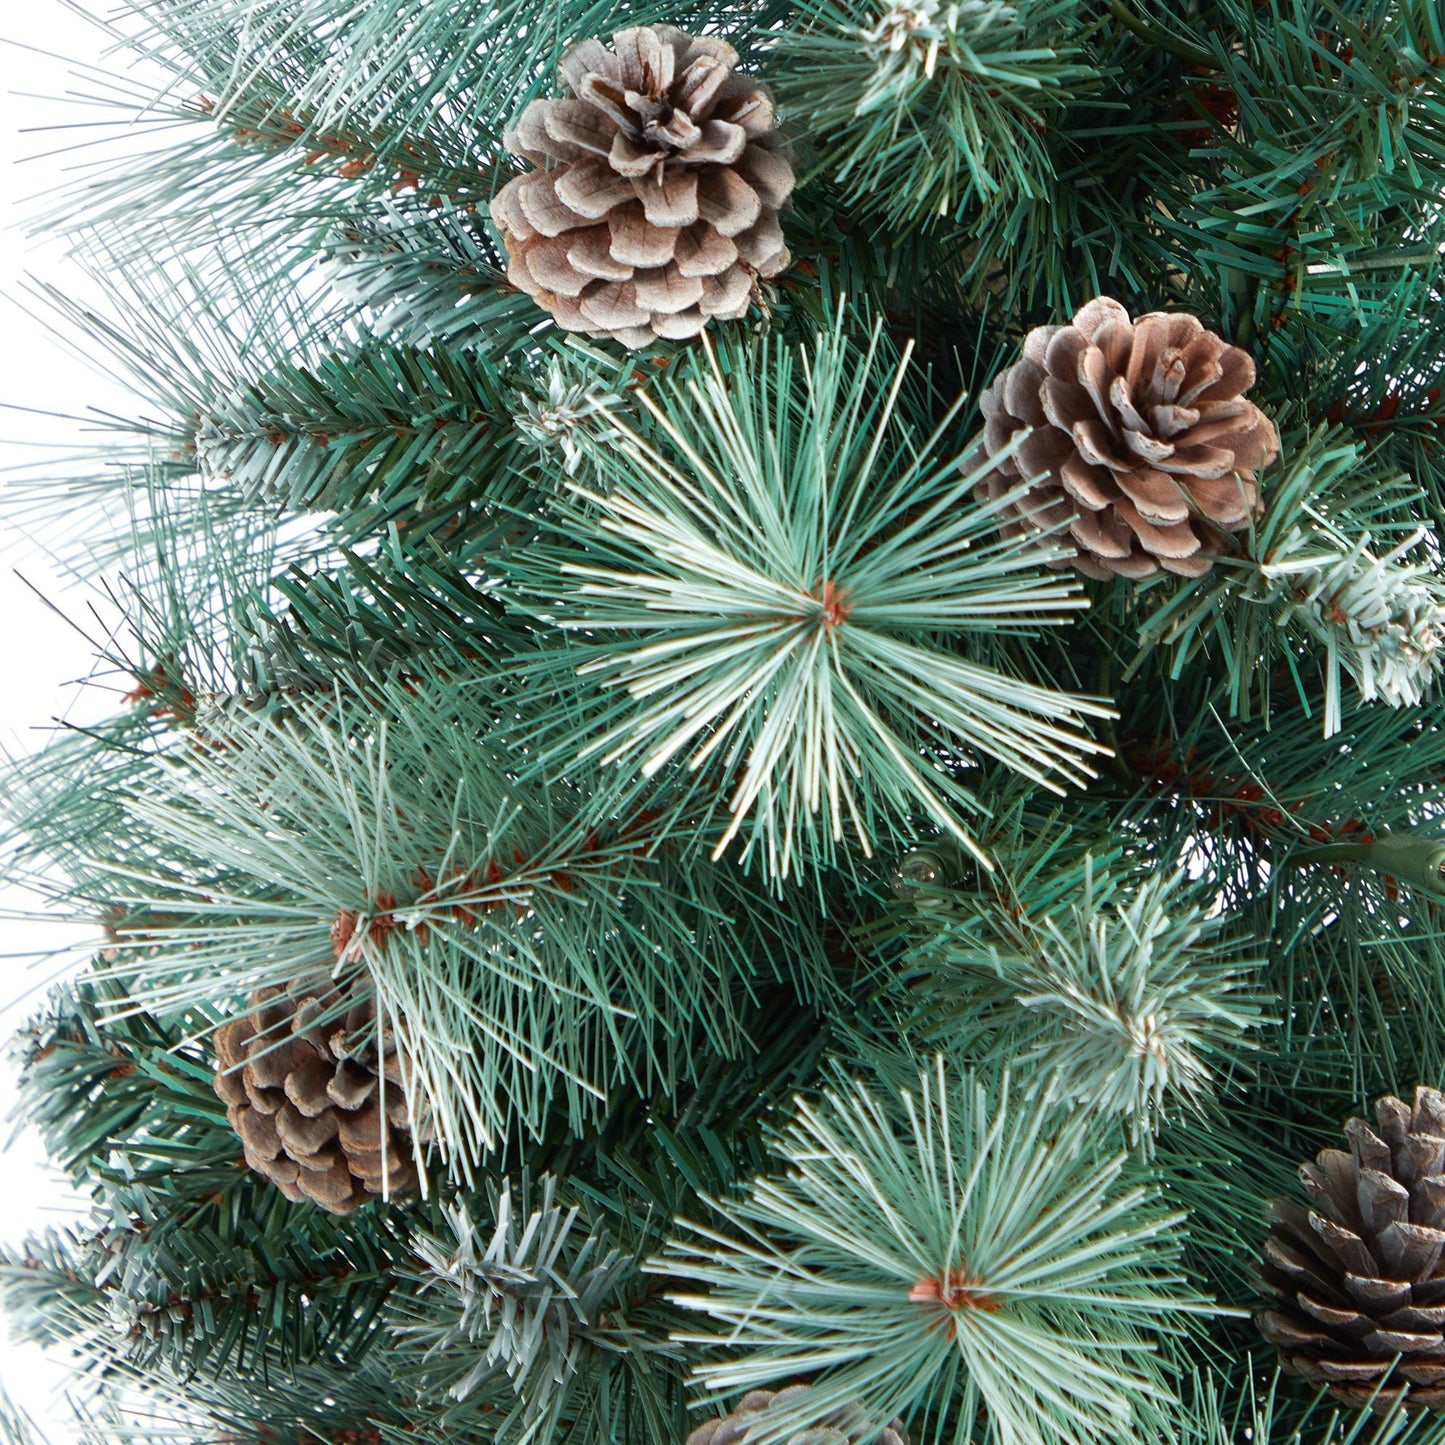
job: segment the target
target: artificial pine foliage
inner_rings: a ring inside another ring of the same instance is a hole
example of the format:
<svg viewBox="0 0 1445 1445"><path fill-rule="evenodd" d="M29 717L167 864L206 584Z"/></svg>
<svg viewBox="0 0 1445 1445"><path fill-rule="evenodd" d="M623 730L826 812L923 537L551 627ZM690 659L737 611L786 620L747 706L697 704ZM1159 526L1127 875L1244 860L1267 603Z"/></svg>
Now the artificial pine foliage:
<svg viewBox="0 0 1445 1445"><path fill-rule="evenodd" d="M1113 1445L1439 1445L1436 1197L1445 1186L1445 722L1445 463L1445 19L1436 0L161 0L80 3L138 65L96 85L98 116L157 142L123 159L101 151L54 215L105 302L41 295L135 390L134 418L107 418L72 461L19 477L10 504L98 594L110 715L56 736L5 778L5 870L96 941L15 1043L26 1112L91 1211L0 1256L0 1286L17 1329L75 1353L80 1438L376 1445ZM0 1410L0 1439L33 1445L32 1426ZM1289 1201L1304 1158L1314 1210ZM1357 1118L1384 1097L1380 1135Z"/></svg>

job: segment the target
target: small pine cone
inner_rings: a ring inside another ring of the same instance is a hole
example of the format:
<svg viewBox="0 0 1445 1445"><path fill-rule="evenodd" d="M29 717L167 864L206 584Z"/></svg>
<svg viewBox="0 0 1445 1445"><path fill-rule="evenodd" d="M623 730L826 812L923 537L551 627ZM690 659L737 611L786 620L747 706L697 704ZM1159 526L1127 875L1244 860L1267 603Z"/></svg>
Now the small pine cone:
<svg viewBox="0 0 1445 1445"><path fill-rule="evenodd" d="M706 1421L688 1435L686 1445L745 1445L764 1419L762 1414L772 1406L797 1407L811 1393L809 1385L794 1385L780 1391L756 1390L745 1395L729 1414ZM827 1412L823 1417L790 1435L785 1445L855 1445L864 1438L874 1437L879 1445L909 1445L909 1436L901 1421L895 1418L879 1433L860 1406L854 1405Z"/></svg>
<svg viewBox="0 0 1445 1445"><path fill-rule="evenodd" d="M1072 552L1072 565L1090 578L1143 577L1161 569L1192 577L1208 572L1228 533L1243 529L1258 510L1257 470L1278 455L1275 425L1244 395L1256 378L1253 359L1186 314L1150 313L1131 321L1122 304L1102 297L1083 306L1068 325L1035 327L1025 339L1022 359L1001 373L979 400L987 426L978 442L985 457L995 456L1025 427L1033 430L974 490L980 501L997 499L1028 477L1041 479L1001 517L1006 535L1032 535L1054 527L1047 541Z"/></svg>
<svg viewBox="0 0 1445 1445"><path fill-rule="evenodd" d="M1388 1095L1376 1104L1378 1135L1362 1119L1351 1119L1344 1128L1350 1151L1324 1149L1299 1171L1312 1208L1276 1199L1271 1208L1273 1222L1264 1250L1263 1281L1278 1303L1255 1316L1260 1331L1279 1351L1282 1368L1328 1390L1339 1401L1385 1412L1404 1394L1407 1410L1445 1404L1445 1148L1445 1095L1431 1088L1417 1088L1412 1106Z"/></svg>
<svg viewBox="0 0 1445 1445"><path fill-rule="evenodd" d="M401 1062L391 1035L375 1040L375 1007L369 1002L346 1008L343 995L324 983L319 988L265 988L251 996L252 1011L219 1027L214 1036L219 1065L212 1084L226 1106L228 1119L242 1140L246 1162L294 1201L309 1199L335 1214L347 1214L384 1189L394 1198L414 1191L418 1182Z"/></svg>
<svg viewBox="0 0 1445 1445"><path fill-rule="evenodd" d="M733 72L739 56L718 37L692 37L666 24L619 31L610 49L595 38L573 45L558 66L568 97L532 101L504 140L509 151L539 167L505 184L490 206L509 256L508 278L552 315L561 329L612 337L630 348L698 335L710 319L740 319L750 304L757 279L777 276L791 261L776 215L795 185L789 146L775 130L774 105L763 86Z"/></svg>

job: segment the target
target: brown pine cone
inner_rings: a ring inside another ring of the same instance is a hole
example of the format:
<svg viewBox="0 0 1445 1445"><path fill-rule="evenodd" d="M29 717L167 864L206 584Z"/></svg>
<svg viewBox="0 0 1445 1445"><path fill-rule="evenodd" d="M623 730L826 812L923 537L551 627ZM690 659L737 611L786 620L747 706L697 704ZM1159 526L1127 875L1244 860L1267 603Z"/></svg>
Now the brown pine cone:
<svg viewBox="0 0 1445 1445"><path fill-rule="evenodd" d="M733 73L738 53L718 37L692 37L668 25L619 31L610 50L599 40L585 40L566 51L558 68L570 96L532 101L505 139L508 150L539 167L505 184L490 206L510 258L508 277L568 330L612 337L630 348L698 335L709 320L743 317L759 280L777 276L791 261L776 217L795 185L789 146L776 132L773 103L761 84Z"/></svg>
<svg viewBox="0 0 1445 1445"><path fill-rule="evenodd" d="M1149 313L1132 322L1122 304L1102 297L1082 306L1069 325L1036 327L1025 339L1022 359L1001 373L979 400L987 427L978 442L985 457L995 456L1025 427L1033 430L974 490L980 501L997 499L1029 477L1041 479L1001 515L1006 535L1031 535L1056 526L1047 541L1072 552L1071 564L1090 578L1143 577L1161 569L1190 577L1207 573L1230 533L1244 528L1258 509L1256 470L1278 455L1275 425L1244 395L1256 378L1253 359L1184 313Z"/></svg>
<svg viewBox="0 0 1445 1445"><path fill-rule="evenodd" d="M1279 1348L1282 1369L1328 1389L1337 1400L1386 1412L1404 1394L1407 1410L1445 1404L1445 1127L1445 1097L1433 1088L1417 1088L1413 1107L1387 1095L1376 1104L1378 1134L1357 1117L1344 1126L1350 1152L1327 1149L1299 1171L1313 1207L1274 1200L1262 1276L1277 1305L1255 1316L1262 1334Z"/></svg>
<svg viewBox="0 0 1445 1445"><path fill-rule="evenodd" d="M755 1390L745 1395L729 1414L705 1421L688 1435L686 1445L745 1445L770 1406L796 1406L811 1393L808 1385L794 1385L779 1391ZM824 1417L790 1435L785 1445L851 1445L871 1435L879 1445L909 1445L909 1436L901 1421L894 1419L878 1434L861 1407L853 1406L827 1412Z"/></svg>
<svg viewBox="0 0 1445 1445"><path fill-rule="evenodd" d="M214 1038L219 1063L213 1082L216 1093L227 1104L227 1117L242 1140L247 1164L273 1182L292 1201L308 1199L337 1214L347 1214L384 1189L392 1198L412 1192L418 1183L401 1061L389 1033L382 1039L378 1058L373 1002L344 1007L344 997L325 983L316 988L266 988L251 996L252 1011L217 1028Z"/></svg>

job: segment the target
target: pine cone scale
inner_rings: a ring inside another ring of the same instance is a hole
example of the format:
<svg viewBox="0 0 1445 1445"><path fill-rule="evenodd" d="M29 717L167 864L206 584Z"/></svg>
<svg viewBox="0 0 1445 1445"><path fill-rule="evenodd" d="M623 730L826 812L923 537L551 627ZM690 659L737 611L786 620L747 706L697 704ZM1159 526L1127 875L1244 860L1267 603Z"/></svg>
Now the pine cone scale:
<svg viewBox="0 0 1445 1445"><path fill-rule="evenodd" d="M1360 1304L1378 1314L1396 1306L1403 1307L1412 1297L1411 1286L1396 1281L1347 1275L1345 1281L1346 1291Z"/></svg>
<svg viewBox="0 0 1445 1445"><path fill-rule="evenodd" d="M1319 1302L1300 1290L1296 1296L1296 1301L1304 1311L1314 1319L1332 1328L1348 1331L1356 1338L1363 1338L1369 1330L1369 1321L1357 1311L1347 1308L1336 1308Z"/></svg>
<svg viewBox="0 0 1445 1445"><path fill-rule="evenodd" d="M762 1389L747 1392L729 1414L704 1421L688 1435L686 1445L746 1445L768 1427L770 1415L782 1410L801 1411L806 1419L813 1389L807 1385L793 1385L778 1391ZM829 1410L819 1409L809 1423L788 1436L790 1445L859 1445L867 1439L879 1445L909 1445L909 1435L901 1420L895 1419L879 1428L860 1404L849 1402Z"/></svg>
<svg viewBox="0 0 1445 1445"><path fill-rule="evenodd" d="M289 1105L303 1116L313 1118L325 1112L332 1102L325 1091L335 1072L321 1056L313 1051L287 1076L284 1082L284 1089Z"/></svg>
<svg viewBox="0 0 1445 1445"><path fill-rule="evenodd" d="M540 235L554 237L589 224L589 218L563 201L557 193L556 181L551 173L533 174L508 184L516 187L515 196L527 226ZM606 212L603 207L592 219L597 219Z"/></svg>
<svg viewBox="0 0 1445 1445"><path fill-rule="evenodd" d="M632 192L642 203L645 221L649 226L671 230L668 253L677 231L699 220L699 177L695 171L679 171L671 174L660 174L655 177L636 178L632 182Z"/></svg>
<svg viewBox="0 0 1445 1445"><path fill-rule="evenodd" d="M1190 506L1170 477L1160 472L1147 469L1137 469L1116 477L1121 496L1126 497L1140 513L1155 525L1166 526L1189 522Z"/></svg>
<svg viewBox="0 0 1445 1445"><path fill-rule="evenodd" d="M284 1090L259 1087L251 1076L249 1069L242 1072L241 1079L248 1106L257 1113L269 1115L276 1113L285 1101Z"/></svg>
<svg viewBox="0 0 1445 1445"><path fill-rule="evenodd" d="M540 124L544 145L555 159L566 161L578 159L584 154L591 154L602 159L615 155L619 141L625 139L615 122L595 108L579 101L556 101L550 103L538 100L531 103L523 118L535 114Z"/></svg>
<svg viewBox="0 0 1445 1445"><path fill-rule="evenodd" d="M631 201L613 212L608 220L609 254L612 262L629 267L628 274L617 279L630 279L635 268L647 269L664 265L672 260L683 228L649 227L641 203Z"/></svg>
<svg viewBox="0 0 1445 1445"><path fill-rule="evenodd" d="M1125 559L1129 557L1132 549L1131 534L1119 515L1107 515L1084 512L1075 517L1069 525L1070 535L1093 554L1104 558Z"/></svg>
<svg viewBox="0 0 1445 1445"><path fill-rule="evenodd" d="M242 1108L237 1111L232 1123L239 1133L248 1156L254 1154L257 1158L272 1159L280 1155L283 1148L273 1117L255 1110Z"/></svg>
<svg viewBox="0 0 1445 1445"><path fill-rule="evenodd" d="M1114 504L1114 511L1133 535L1151 555L1160 560L1188 558L1200 551L1203 542L1183 518L1176 524L1158 524L1146 517L1129 497L1123 495Z"/></svg>
<svg viewBox="0 0 1445 1445"><path fill-rule="evenodd" d="M685 278L673 266L639 273L634 280L634 289L640 306L651 312L670 314L680 312L702 301L705 289L701 278Z"/></svg>

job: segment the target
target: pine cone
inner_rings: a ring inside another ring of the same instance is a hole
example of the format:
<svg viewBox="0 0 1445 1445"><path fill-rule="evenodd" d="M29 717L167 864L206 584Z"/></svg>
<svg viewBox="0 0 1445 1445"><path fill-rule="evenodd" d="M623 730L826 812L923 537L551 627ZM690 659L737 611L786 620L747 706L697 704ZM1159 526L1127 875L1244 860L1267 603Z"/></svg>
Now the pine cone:
<svg viewBox="0 0 1445 1445"><path fill-rule="evenodd" d="M1445 1404L1445 1193L1445 1094L1424 1086L1416 1090L1413 1108L1391 1096L1377 1102L1378 1135L1357 1117L1344 1126L1351 1152L1325 1149L1299 1171L1313 1208L1277 1199L1272 1206L1273 1224L1265 1245L1264 1282L1279 1303L1255 1317L1263 1336L1278 1347L1283 1369L1327 1388L1334 1398L1359 1407L1373 1399L1376 1412L1386 1412L1403 1393L1408 1410Z"/></svg>
<svg viewBox="0 0 1445 1445"><path fill-rule="evenodd" d="M243 1143L246 1163L275 1183L293 1201L308 1199L337 1214L347 1214L385 1188L392 1197L412 1192L418 1183L400 1058L389 1034L383 1038L378 1062L374 1003L344 1007L344 996L325 984L318 988L264 988L252 996L253 1011L218 1028L214 1036L219 1065L212 1083Z"/></svg>
<svg viewBox="0 0 1445 1445"><path fill-rule="evenodd" d="M1073 551L1072 564L1087 576L1141 578L1160 569L1194 577L1208 572L1228 533L1243 529L1258 509L1256 470L1277 456L1278 440L1274 425L1244 394L1256 379L1253 359L1186 314L1149 313L1132 322L1120 303L1100 297L1083 306L1068 325L1036 327L1025 339L1022 359L1001 373L979 401L987 424L979 442L985 456L996 456L1023 427L1033 429L1014 455L1002 459L974 492L980 501L996 499L1027 478L1043 478L1003 514L1003 531L1027 536L1058 525L1047 541Z"/></svg>
<svg viewBox="0 0 1445 1445"><path fill-rule="evenodd" d="M531 102L505 140L508 150L540 167L505 184L490 206L510 258L508 278L552 315L563 329L613 337L630 348L697 335L711 318L734 319L744 316L759 278L776 277L791 261L776 217L795 184L789 148L774 129L774 107L764 87L733 72L738 53L718 37L693 37L666 25L619 31L610 50L595 38L570 47L558 67L570 97Z"/></svg>
<svg viewBox="0 0 1445 1445"><path fill-rule="evenodd" d="M762 1421L761 1414L776 1402L780 1406L795 1405L810 1393L810 1386L794 1385L780 1391L756 1390L745 1395L729 1414L706 1421L688 1435L686 1445L745 1445L750 1435ZM788 1438L786 1445L850 1445L871 1436L881 1445L909 1445L909 1437L900 1419L894 1419L878 1434L860 1405L830 1411L814 1424L799 1430Z"/></svg>

